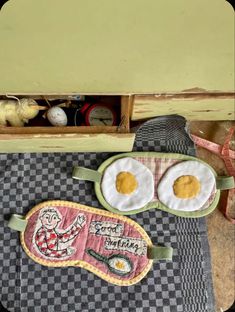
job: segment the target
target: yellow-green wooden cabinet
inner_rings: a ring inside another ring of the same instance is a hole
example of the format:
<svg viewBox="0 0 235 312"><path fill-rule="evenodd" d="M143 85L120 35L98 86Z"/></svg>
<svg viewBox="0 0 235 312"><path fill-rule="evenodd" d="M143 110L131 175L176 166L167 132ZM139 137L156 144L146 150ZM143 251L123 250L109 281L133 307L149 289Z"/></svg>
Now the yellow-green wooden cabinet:
<svg viewBox="0 0 235 312"><path fill-rule="evenodd" d="M35 96L68 96L76 94L93 95L118 95L123 96L122 102L129 106L124 114L128 114L125 127L120 131L113 129L110 134L100 133L89 129L87 136L83 133L45 133L43 129L37 133L22 133L12 130L8 134L6 129L0 131L0 151L46 151L85 151L96 150L93 143L97 141L97 150L127 151L132 149L134 138L129 129L129 118L136 120L160 115L178 113L189 119L210 120L221 120L234 119L234 12L232 6L225 0L129 0L122 1L106 0L39 0L10 0L5 4L0 12L0 95ZM114 133L118 140L113 141Z"/></svg>

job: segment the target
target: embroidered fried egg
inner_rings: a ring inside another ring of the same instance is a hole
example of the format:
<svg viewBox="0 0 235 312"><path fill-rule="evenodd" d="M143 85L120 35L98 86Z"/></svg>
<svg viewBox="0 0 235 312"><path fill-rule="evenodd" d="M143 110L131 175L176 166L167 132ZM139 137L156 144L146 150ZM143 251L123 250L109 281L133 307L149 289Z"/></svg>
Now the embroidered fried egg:
<svg viewBox="0 0 235 312"><path fill-rule="evenodd" d="M105 170L102 180L101 185L102 194L109 205L121 211L128 211L138 209L143 207L153 199L154 193L154 180L153 175L148 168L138 161L130 157L126 157L115 161Z"/></svg>
<svg viewBox="0 0 235 312"><path fill-rule="evenodd" d="M122 275L124 275L130 273L132 268L130 261L124 258L119 256L120 257L116 256L118 257L113 257L113 258L109 260L109 266L113 271L117 272Z"/></svg>
<svg viewBox="0 0 235 312"><path fill-rule="evenodd" d="M212 193L215 186L215 177L212 171L205 165L197 161L184 161L173 166L165 173L160 182L157 190L159 199L163 204L169 208L176 210L192 211L199 210L207 201Z"/></svg>

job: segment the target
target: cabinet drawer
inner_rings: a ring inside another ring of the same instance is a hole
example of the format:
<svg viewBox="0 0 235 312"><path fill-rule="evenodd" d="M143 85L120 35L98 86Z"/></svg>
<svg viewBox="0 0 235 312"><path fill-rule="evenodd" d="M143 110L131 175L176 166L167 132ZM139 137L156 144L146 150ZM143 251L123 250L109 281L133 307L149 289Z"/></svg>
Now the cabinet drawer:
<svg viewBox="0 0 235 312"><path fill-rule="evenodd" d="M176 114L184 116L188 120L234 120L234 99L235 93L233 92L224 93L214 92L211 93L207 92L197 92L193 93L187 92L183 93L169 94L143 95L137 95L134 97L133 106L131 117L132 120L136 120L171 114Z"/></svg>
<svg viewBox="0 0 235 312"><path fill-rule="evenodd" d="M10 153L17 152L117 152L131 151L134 143L135 135L136 134L130 133L130 106L131 98L128 96L122 96L120 99L120 122L118 126L94 126L60 127L0 127L0 152L6 152ZM34 96L35 100L40 96Z"/></svg>

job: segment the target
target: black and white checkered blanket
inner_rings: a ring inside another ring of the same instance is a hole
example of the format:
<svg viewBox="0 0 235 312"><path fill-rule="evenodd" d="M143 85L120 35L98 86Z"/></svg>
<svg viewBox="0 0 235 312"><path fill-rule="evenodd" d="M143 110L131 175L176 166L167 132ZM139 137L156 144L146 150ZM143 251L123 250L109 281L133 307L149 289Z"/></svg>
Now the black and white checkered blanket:
<svg viewBox="0 0 235 312"><path fill-rule="evenodd" d="M96 207L100 207L94 192L93 183L81 181L74 182L71 176L73 166L78 165L95 169L112 154L108 153L63 154L0 154L0 301L9 311L22 312L71 312L75 311L90 312L207 312L214 312L214 306L210 267L210 258L205 221L204 219L187 219L176 217L168 213L153 209L130 217L142 225L151 238L154 244L159 243L174 247L173 262L162 261L154 263L153 268L143 280L135 285L127 287L114 286L102 280L91 273L78 267L58 268L43 267L27 257L19 244L19 233L15 232L7 227L7 219L11 213L25 214L37 204L43 201L54 199L69 200ZM178 116L156 118L142 125L138 130L134 149L138 151L149 151L176 152L194 155L194 146L185 130L185 120Z"/></svg>

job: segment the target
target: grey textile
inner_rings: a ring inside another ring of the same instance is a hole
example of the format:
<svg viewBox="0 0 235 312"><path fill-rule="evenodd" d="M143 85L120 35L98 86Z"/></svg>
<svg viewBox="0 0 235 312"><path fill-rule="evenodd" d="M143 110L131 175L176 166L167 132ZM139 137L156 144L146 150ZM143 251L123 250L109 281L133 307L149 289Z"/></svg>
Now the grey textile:
<svg viewBox="0 0 235 312"><path fill-rule="evenodd" d="M210 270L210 259L204 219L182 219L161 211L153 209L130 217L144 227L154 243L163 244L174 248L173 262L160 261L153 264L153 268L143 280L135 285L127 287L114 286L102 280L84 269L72 267L66 268L53 268L43 267L27 257L20 245L18 233L8 228L6 219L13 213L25 214L37 204L45 200L56 199L68 200L78 202L96 207L101 207L96 198L92 182L72 180L71 175L73 165L79 165L95 169L106 159L113 154L107 153L65 154L61 153L53 154L0 154L0 300L9 311L34 312L65 312L69 311L110 312L210 312L214 311L213 298ZM179 152L187 154L193 154L194 150L193 144L184 130L185 126L185 120L177 115L165 118L157 118L146 123L138 130L134 149L140 151L154 150L158 151Z"/></svg>

